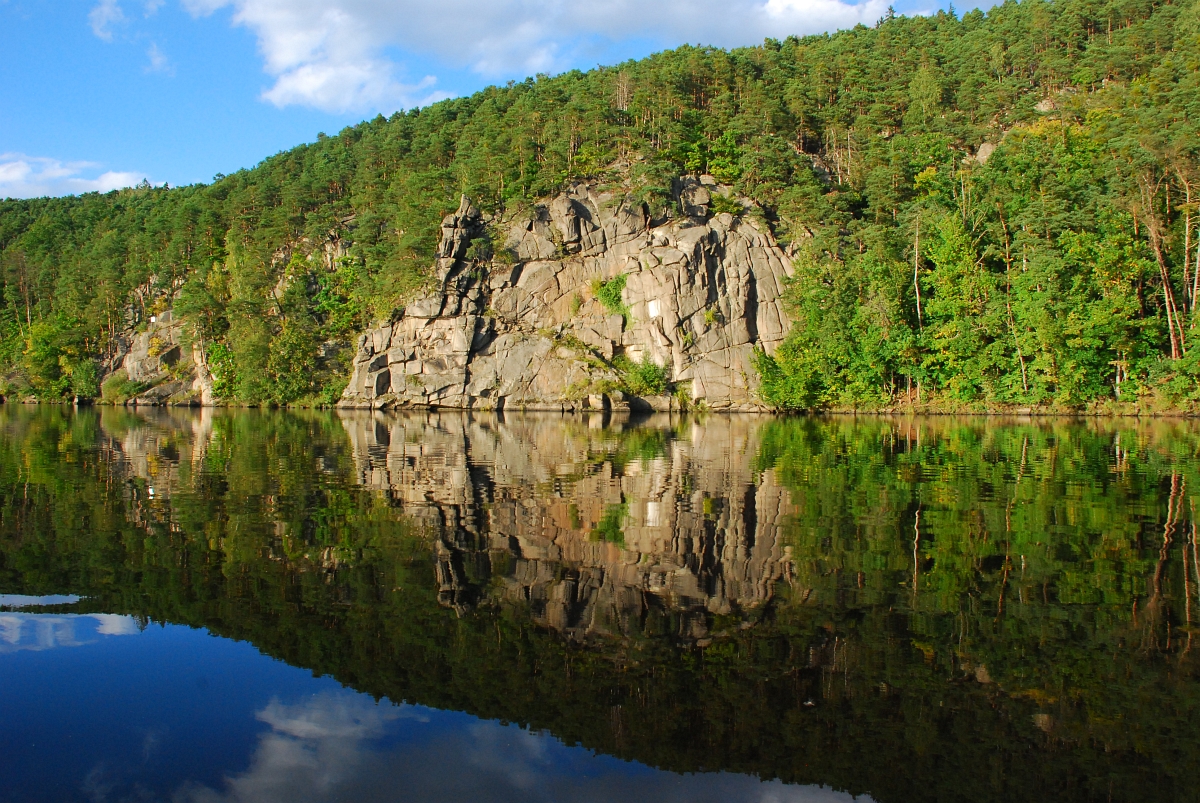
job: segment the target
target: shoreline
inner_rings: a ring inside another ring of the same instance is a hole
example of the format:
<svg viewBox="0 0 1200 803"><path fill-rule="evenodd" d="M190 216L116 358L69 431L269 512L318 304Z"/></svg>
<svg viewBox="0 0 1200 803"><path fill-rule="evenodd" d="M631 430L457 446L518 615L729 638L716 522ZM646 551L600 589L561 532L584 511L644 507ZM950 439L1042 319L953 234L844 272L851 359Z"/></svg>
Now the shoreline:
<svg viewBox="0 0 1200 803"><path fill-rule="evenodd" d="M380 406L333 404L328 405L229 403L148 404L116 403L97 400L0 399L0 404L37 406L98 407L142 409L207 409L316 410L395 413L414 412L521 414L530 413L569 416L586 416L601 414L606 416L691 415L745 415L785 417L894 418L930 417L945 418L960 417L1010 419L1079 419L1200 420L1200 410L1061 410L1030 408L988 409L904 408L863 409L842 408L799 410L690 408L675 406L663 408L648 404L627 409L587 409L570 403L503 407L471 407L428 405Z"/></svg>

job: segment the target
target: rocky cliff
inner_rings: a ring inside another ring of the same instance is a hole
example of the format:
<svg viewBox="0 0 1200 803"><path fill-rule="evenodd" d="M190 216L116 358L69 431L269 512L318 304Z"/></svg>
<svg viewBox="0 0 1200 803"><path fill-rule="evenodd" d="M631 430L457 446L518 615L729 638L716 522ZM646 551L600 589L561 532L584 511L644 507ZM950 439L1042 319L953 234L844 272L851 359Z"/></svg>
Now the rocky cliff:
<svg viewBox="0 0 1200 803"><path fill-rule="evenodd" d="M178 406L211 405L215 402L212 379L201 350L185 336L185 323L174 316L172 310L167 309L151 317L143 331L115 339L113 352L103 367L105 377L121 370L133 386L134 393L128 402L137 405L174 405Z"/></svg>
<svg viewBox="0 0 1200 803"><path fill-rule="evenodd" d="M723 193L725 209L739 204L708 177L676 181L677 214L652 220L644 206L590 184L578 183L552 201L512 216L489 221L465 197L458 211L443 220L435 288L398 310L391 321L361 335L341 407L396 407L507 408L571 410L643 405L661 409L684 404L731 410L759 410L753 355L756 347L772 353L791 325L779 297L791 264L768 230L751 216L712 212L714 194ZM630 383L629 372L652 363L661 381L651 392Z"/></svg>

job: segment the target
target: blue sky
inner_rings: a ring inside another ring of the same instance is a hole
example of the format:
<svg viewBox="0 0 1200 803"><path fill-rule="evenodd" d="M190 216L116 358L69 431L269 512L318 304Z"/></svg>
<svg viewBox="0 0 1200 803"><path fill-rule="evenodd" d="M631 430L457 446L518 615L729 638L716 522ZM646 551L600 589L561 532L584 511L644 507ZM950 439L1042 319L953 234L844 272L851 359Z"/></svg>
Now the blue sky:
<svg viewBox="0 0 1200 803"><path fill-rule="evenodd" d="M688 42L729 47L876 21L887 8L887 0L595 0L588 4L561 0L85 0L0 0L0 197L28 197L113 189L145 179L177 185L211 180L215 174L252 166L267 156L375 115L472 92L494 82L624 60ZM894 3L899 12L918 13L937 6L910 0Z"/></svg>

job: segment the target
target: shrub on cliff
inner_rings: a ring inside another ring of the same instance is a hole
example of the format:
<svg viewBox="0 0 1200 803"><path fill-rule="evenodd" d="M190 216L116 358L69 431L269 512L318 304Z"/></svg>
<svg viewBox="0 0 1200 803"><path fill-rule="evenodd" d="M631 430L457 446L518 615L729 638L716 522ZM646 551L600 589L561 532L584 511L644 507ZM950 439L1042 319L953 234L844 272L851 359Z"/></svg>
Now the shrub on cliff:
<svg viewBox="0 0 1200 803"><path fill-rule="evenodd" d="M668 389L668 380L665 368L659 366L647 357L643 357L642 361L635 362L627 357L619 356L613 362L621 378L622 389L636 396L653 396L665 394Z"/></svg>
<svg viewBox="0 0 1200 803"><path fill-rule="evenodd" d="M130 380L124 369L119 369L105 377L100 387L100 397L106 404L121 404L133 397L145 389L146 385Z"/></svg>
<svg viewBox="0 0 1200 803"><path fill-rule="evenodd" d="M619 314L628 319L629 310L623 301L622 295L627 283L627 274L621 274L608 281L597 280L593 284L592 291L595 296L610 314Z"/></svg>

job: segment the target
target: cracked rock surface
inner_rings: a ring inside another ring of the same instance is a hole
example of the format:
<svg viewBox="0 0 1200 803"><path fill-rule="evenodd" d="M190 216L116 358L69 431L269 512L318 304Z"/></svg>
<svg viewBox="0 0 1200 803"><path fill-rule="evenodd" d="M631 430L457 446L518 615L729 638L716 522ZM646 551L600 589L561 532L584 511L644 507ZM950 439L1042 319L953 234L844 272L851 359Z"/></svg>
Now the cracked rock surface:
<svg viewBox="0 0 1200 803"><path fill-rule="evenodd" d="M683 398L717 410L763 410L756 396L755 347L772 354L791 326L780 297L792 265L769 231L749 217L710 212L711 192L701 181L690 177L679 180L675 189L683 216L663 221L650 220L645 208L582 182L518 217L488 221L465 197L457 212L444 219L438 253L437 286L396 313L392 320L359 336L351 380L340 403L345 407L437 407L495 409L579 409L644 405L665 410ZM612 362L623 357L634 363L650 361L664 369L677 397L636 399L619 392L620 376ZM621 312L608 308L595 296L599 284L625 276ZM490 231L496 255L486 260L470 256L472 243Z"/></svg>

